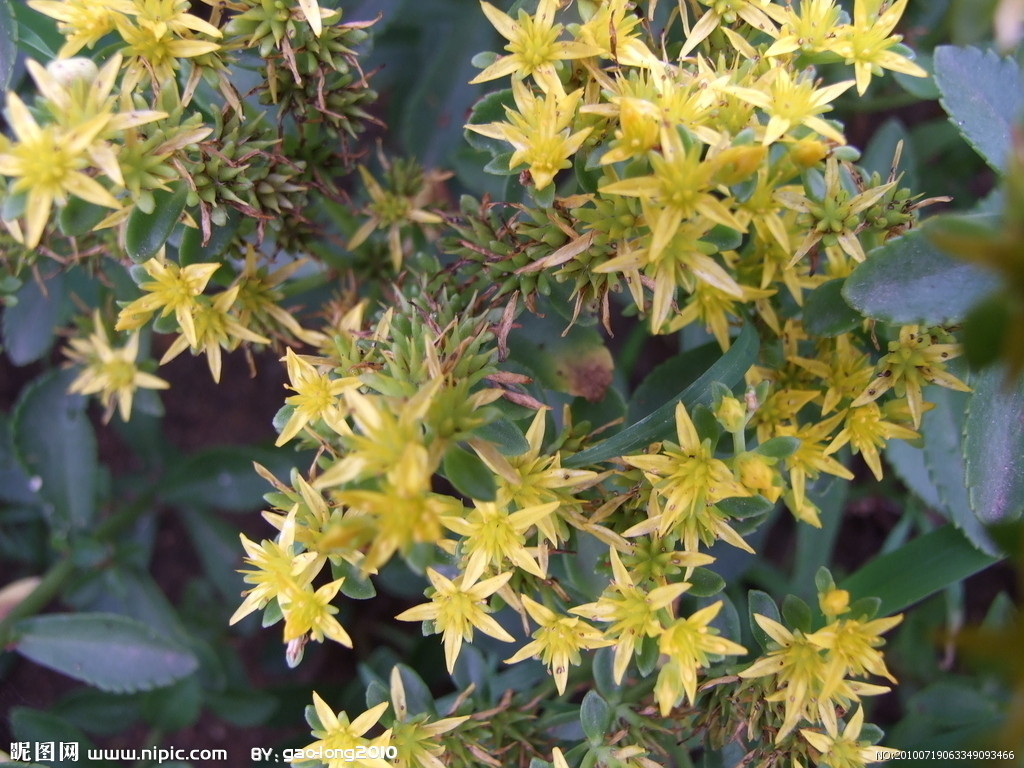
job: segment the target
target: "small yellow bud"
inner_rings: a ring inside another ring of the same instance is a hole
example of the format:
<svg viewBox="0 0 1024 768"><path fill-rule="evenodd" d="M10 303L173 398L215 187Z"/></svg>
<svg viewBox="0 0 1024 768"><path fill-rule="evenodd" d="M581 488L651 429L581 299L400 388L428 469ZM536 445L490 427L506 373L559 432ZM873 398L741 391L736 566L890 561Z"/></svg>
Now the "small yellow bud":
<svg viewBox="0 0 1024 768"><path fill-rule="evenodd" d="M767 154L768 148L760 144L754 145L731 147L716 155L712 161L716 169L716 178L719 182L729 186L736 184L746 179L756 172Z"/></svg>
<svg viewBox="0 0 1024 768"><path fill-rule="evenodd" d="M745 427L747 419L747 414L744 406L740 401L733 397L724 397L716 409L715 414L717 420L728 432L733 433L740 431Z"/></svg>
<svg viewBox="0 0 1024 768"><path fill-rule="evenodd" d="M740 455L735 459L740 481L745 487L752 491L760 494L773 501L778 498L781 492L779 488L774 487L774 473L771 466L771 460L757 453L749 452Z"/></svg>
<svg viewBox="0 0 1024 768"><path fill-rule="evenodd" d="M833 589L819 595L819 605L822 612L826 617L831 618L846 613L849 609L849 591L837 589Z"/></svg>
<svg viewBox="0 0 1024 768"><path fill-rule="evenodd" d="M791 156L795 164L803 168L809 168L817 165L827 157L828 153L828 147L822 142L815 139L802 139L794 143L791 149Z"/></svg>

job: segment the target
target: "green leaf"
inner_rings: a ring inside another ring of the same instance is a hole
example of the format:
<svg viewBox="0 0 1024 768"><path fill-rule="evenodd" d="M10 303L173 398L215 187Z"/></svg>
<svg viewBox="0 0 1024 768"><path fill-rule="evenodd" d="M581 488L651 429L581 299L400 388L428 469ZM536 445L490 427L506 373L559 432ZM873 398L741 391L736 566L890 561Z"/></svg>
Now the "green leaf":
<svg viewBox="0 0 1024 768"><path fill-rule="evenodd" d="M185 457L169 469L157 490L161 499L169 505L193 508L198 506L228 511L245 512L260 508L268 488L267 483L254 471L253 462L259 462L277 476L287 476L297 459L293 452L283 449L254 446L223 446L203 450Z"/></svg>
<svg viewBox="0 0 1024 768"><path fill-rule="evenodd" d="M9 0L0 0L0 90L6 90L10 83L17 57L17 49L18 29Z"/></svg>
<svg viewBox="0 0 1024 768"><path fill-rule="evenodd" d="M66 535L69 531L88 529L96 515L97 457L96 440L85 410L86 401L82 396L68 394L67 390L74 373L67 371L52 371L35 380L21 395L16 406L12 425L13 441L19 460L29 475L40 479L39 494L47 503L48 521L54 531Z"/></svg>
<svg viewBox="0 0 1024 768"><path fill-rule="evenodd" d="M43 744L53 743L54 747L52 758L46 760L46 766L56 768L77 768L86 757L86 750L94 748L94 743L80 730L62 718L50 713L24 707L14 707L10 713L10 723L12 735L15 741L29 743L34 757L44 758L38 751ZM71 756L61 757L59 744L77 743L78 753L74 760ZM29 768L25 763L4 763L17 768ZM91 764L108 766L107 762L97 764L93 761L87 761ZM4 744L5 749L10 745Z"/></svg>
<svg viewBox="0 0 1024 768"><path fill-rule="evenodd" d="M656 366L637 387L630 398L628 406L628 417L631 422L636 422L649 415L665 403L677 396L681 389L690 385L723 356L718 343L713 341L682 353Z"/></svg>
<svg viewBox="0 0 1024 768"><path fill-rule="evenodd" d="M775 503L760 495L746 497L733 497L719 501L715 506L731 518L740 519L745 519L767 514L775 508Z"/></svg>
<svg viewBox="0 0 1024 768"><path fill-rule="evenodd" d="M168 686L147 692L142 699L141 712L144 719L150 726L171 732L192 726L198 719L203 705L203 689L198 675L192 674Z"/></svg>
<svg viewBox="0 0 1024 768"><path fill-rule="evenodd" d="M28 55L41 61L48 61L58 58L57 51L63 43L64 39L58 30L56 20L29 7L27 3L21 2L14 2L10 4L17 24L17 40L19 48Z"/></svg>
<svg viewBox="0 0 1024 768"><path fill-rule="evenodd" d="M1002 59L993 51L986 52L970 47L939 46L934 52L935 82L941 94L941 104L968 143L997 171L1005 169L1009 154L1013 128L1019 119L1024 102L1024 91L1019 65L1011 58Z"/></svg>
<svg viewBox="0 0 1024 768"><path fill-rule="evenodd" d="M768 440L758 445L756 452L771 458L781 459L790 456L798 450L801 442L800 439L789 436L779 436Z"/></svg>
<svg viewBox="0 0 1024 768"><path fill-rule="evenodd" d="M471 125L480 125L495 122L504 122L507 118L505 107L515 109L515 102L511 88L488 93L473 105L468 122ZM492 156L509 151L509 144L504 141L487 137L467 129L465 133L466 142L475 149L489 152Z"/></svg>
<svg viewBox="0 0 1024 768"><path fill-rule="evenodd" d="M509 456L516 456L529 451L529 445L522 431L512 422L507 419L501 418L486 424L473 430L474 435L494 444L502 455Z"/></svg>
<svg viewBox="0 0 1024 768"><path fill-rule="evenodd" d="M139 710L141 694L113 694L86 687L77 687L64 696L50 709L51 713L60 717L87 732L102 735L108 735L120 732L135 723L139 718Z"/></svg>
<svg viewBox="0 0 1024 768"><path fill-rule="evenodd" d="M806 297L803 312L804 325L809 333L816 336L832 337L837 336L857 328L863 321L861 315L848 304L841 294L846 281L844 277L823 283Z"/></svg>
<svg viewBox="0 0 1024 768"><path fill-rule="evenodd" d="M497 488L493 473L476 454L467 451L454 444L447 449L443 460L442 473L463 496L482 501L494 501Z"/></svg>
<svg viewBox="0 0 1024 768"><path fill-rule="evenodd" d="M990 556L981 552L960 532L948 524L912 540L896 550L877 557L842 582L841 587L849 591L854 599L875 596L881 599L880 615L889 615L900 611L998 562L1000 558Z"/></svg>
<svg viewBox="0 0 1024 768"><path fill-rule="evenodd" d="M237 526L230 526L209 510L197 510L181 509L180 518L187 531L195 552L199 555L203 570L206 576L226 602L225 606L231 606L246 587L241 575L237 570L237 560L239 542Z"/></svg>
<svg viewBox="0 0 1024 768"><path fill-rule="evenodd" d="M970 397L963 441L963 455L971 508L976 516L986 525L1017 520L1024 509L1024 407L1024 380L1018 380L1007 387L1005 370L993 368L972 379L973 393Z"/></svg>
<svg viewBox="0 0 1024 768"><path fill-rule="evenodd" d="M611 384L614 370L612 355L600 334L593 328L575 325L566 332L567 322L560 317L556 311L546 311L545 318L526 313L518 319L519 326L509 336L510 359L520 364L533 373L536 380L550 389L585 398L592 402L600 401Z"/></svg>
<svg viewBox="0 0 1024 768"><path fill-rule="evenodd" d="M786 595L783 600L782 607L782 614L785 620L786 625L792 628L800 629L803 633L809 633L811 629L812 616L810 608L803 600L794 595Z"/></svg>
<svg viewBox="0 0 1024 768"><path fill-rule="evenodd" d="M592 690L587 692L580 707L580 719L584 733L592 745L604 744L611 727L614 713L605 700L596 691Z"/></svg>
<svg viewBox="0 0 1024 768"><path fill-rule="evenodd" d="M710 597L715 595L722 591L726 585L725 580L718 574L706 568L700 567L696 567L688 580L692 587L685 594L696 597Z"/></svg>
<svg viewBox="0 0 1024 768"><path fill-rule="evenodd" d="M4 351L15 365L24 366L41 358L48 353L54 341L56 328L62 321L69 305L65 298L63 273L58 272L46 279L45 290L38 280L28 279L15 294L17 303L4 309L2 327Z"/></svg>
<svg viewBox="0 0 1024 768"><path fill-rule="evenodd" d="M236 211L232 209L228 211L226 224L222 226L213 226L209 242L203 245L202 240L202 231L198 228L187 228L182 235L181 242L179 246L179 260L182 265L215 261L225 252L237 233L241 222L241 215Z"/></svg>
<svg viewBox="0 0 1024 768"><path fill-rule="evenodd" d="M771 638L760 626L754 617L760 615L781 623L781 615L777 605L770 595L760 590L749 590L748 595L748 621L753 636L763 650L768 650L769 644L773 642Z"/></svg>
<svg viewBox="0 0 1024 768"><path fill-rule="evenodd" d="M154 193L156 203L153 212L148 214L136 207L128 217L125 233L125 249L133 261L140 262L153 257L167 241L185 209L188 192L188 186L183 182L179 182L169 192L159 191Z"/></svg>
<svg viewBox="0 0 1024 768"><path fill-rule="evenodd" d="M404 664L399 664L394 667L399 673L405 693L406 703L409 714L413 716L423 713L435 716L437 711L434 699L429 688L417 672L411 667Z"/></svg>
<svg viewBox="0 0 1024 768"><path fill-rule="evenodd" d="M927 240L921 230L915 230L871 252L867 260L858 266L847 279L842 289L842 295L850 305L865 316L892 323L936 325L955 323L962 319L971 307L997 287L1000 281L989 273L945 254Z"/></svg>
<svg viewBox="0 0 1024 768"><path fill-rule="evenodd" d="M18 653L39 664L106 691L117 692L134 692L168 685L191 674L198 668L198 661L191 651L141 622L119 615L94 613L90 614L52 614L24 619L15 625L13 647Z"/></svg>
<svg viewBox="0 0 1024 768"><path fill-rule="evenodd" d="M71 197L66 204L59 209L58 222L61 231L65 236L76 237L84 235L92 231L94 227L110 213L110 209L101 206L76 197Z"/></svg>
<svg viewBox="0 0 1024 768"><path fill-rule="evenodd" d="M219 718L239 727L251 728L266 724L279 706L278 698L265 691L254 689L250 690L233 690L221 692L207 692L206 703L210 711Z"/></svg>
<svg viewBox="0 0 1024 768"><path fill-rule="evenodd" d="M341 593L353 599L362 600L370 599L376 596L376 590L372 581L367 577L363 577L359 569L344 559L337 564L331 563L333 578L345 578L341 588Z"/></svg>
<svg viewBox="0 0 1024 768"><path fill-rule="evenodd" d="M934 387L928 393L928 399L934 404L933 408L923 415L920 431L922 435L924 456L930 479L937 491L941 505L937 508L981 550L993 555L997 552L977 516L972 512L966 479L963 449L963 439L965 416L970 398L969 394L943 388Z"/></svg>
<svg viewBox="0 0 1024 768"><path fill-rule="evenodd" d="M652 442L671 437L675 431L674 411L677 402L683 402L688 409L700 403L708 404L711 399L711 384L716 381L731 387L741 380L748 369L755 363L759 344L757 334L752 325L748 324L726 353L685 389L652 413L612 437L566 459L563 465L571 467L586 466L640 451Z"/></svg>

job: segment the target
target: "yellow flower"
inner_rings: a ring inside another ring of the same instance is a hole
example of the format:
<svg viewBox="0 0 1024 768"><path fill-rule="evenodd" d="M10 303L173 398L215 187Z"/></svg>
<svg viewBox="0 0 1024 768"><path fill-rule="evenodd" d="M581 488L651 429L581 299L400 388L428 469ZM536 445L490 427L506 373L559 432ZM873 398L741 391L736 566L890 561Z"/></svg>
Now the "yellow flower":
<svg viewBox="0 0 1024 768"><path fill-rule="evenodd" d="M335 378L317 369L307 356L297 356L290 347L286 352L285 360L290 383L284 386L297 394L285 398L285 404L293 406L294 410L282 430L274 445L281 446L291 440L307 425L326 418L337 410L339 397L344 392L360 385L359 380L353 377Z"/></svg>
<svg viewBox="0 0 1024 768"><path fill-rule="evenodd" d="M659 673L654 691L662 716L667 717L672 708L680 702L684 695L691 704L695 703L697 691L697 670L709 666L710 656L740 655L746 653L746 648L718 635L718 630L709 625L721 610L723 602L719 601L699 610L688 618L680 618L668 626L659 637L659 651L668 658Z"/></svg>
<svg viewBox="0 0 1024 768"><path fill-rule="evenodd" d="M181 268L176 264L153 258L142 264L143 268L153 280L141 283L139 287L148 294L121 309L115 330L131 330L143 326L156 311L160 310L160 316L164 317L174 313L182 332L190 345L197 346L198 339L193 316L199 307L198 296L203 293L210 278L220 265L216 263L197 263Z"/></svg>
<svg viewBox="0 0 1024 768"><path fill-rule="evenodd" d="M929 382L957 391L970 392L970 387L945 369L946 362L960 356L961 347L954 343L936 343L936 337L915 324L901 327L898 341L888 343L888 353L878 363L880 371L850 405L856 407L875 401L883 394L892 389L898 397L906 397L915 428L919 427L923 410L922 384Z"/></svg>
<svg viewBox="0 0 1024 768"><path fill-rule="evenodd" d="M661 154L651 153L650 160L653 171L651 175L614 181L601 187L600 191L605 194L639 197L643 205L644 219L651 231L648 259L657 260L666 248L684 221L703 218L738 231L746 231L744 227L727 206L711 192L716 187L714 177L717 169L714 164L702 161L700 145L686 149L676 129L665 129L661 133Z"/></svg>
<svg viewBox="0 0 1024 768"><path fill-rule="evenodd" d="M680 401L674 410L678 443L665 442L659 454L626 456L622 459L630 465L642 469L656 492L667 503L657 522L659 536L677 527L682 529L681 537L685 551L696 552L702 540L708 545L718 538L749 552L753 551L740 536L727 525L712 505L727 498L753 495L743 485L736 481L729 467L722 460L715 458L709 439L701 441L684 405Z"/></svg>
<svg viewBox="0 0 1024 768"><path fill-rule="evenodd" d="M94 314L94 329L87 339L75 338L69 342L70 349L64 352L70 360L85 366L69 387L70 392L86 395L100 394L105 406L104 422L109 421L116 406L121 418L125 423L129 420L135 391L139 388L154 389L168 389L168 383L159 377L139 370L136 363L139 347L139 333L132 334L124 347L113 348L98 311Z"/></svg>
<svg viewBox="0 0 1024 768"><path fill-rule="evenodd" d="M123 86L127 90L132 90L139 82L151 77L159 84L173 77L178 65L178 59L200 56L219 50L220 44L209 40L193 39L192 34L198 32L213 38L222 38L220 30L202 19L187 12L190 6L188 0L132 0L136 11L130 18L126 16L115 19L118 32L127 45L123 51L130 59Z"/></svg>
<svg viewBox="0 0 1024 768"><path fill-rule="evenodd" d="M278 600L285 620L284 633L284 641L288 643L308 635L318 642L323 642L325 637L349 648L353 647L351 638L334 616L340 610L331 603L344 583L344 578L340 578L315 590L308 584L299 589L289 589L279 595Z"/></svg>
<svg viewBox="0 0 1024 768"><path fill-rule="evenodd" d="M510 54L500 57L469 82L474 85L514 74L520 77L532 76L546 91L557 83L554 63L560 60L581 58L600 54L599 49L581 42L558 41L563 25L553 23L559 0L539 0L536 14L532 17L520 8L517 21L488 2L480 2L483 12L501 35L509 41L505 48Z"/></svg>
<svg viewBox="0 0 1024 768"><path fill-rule="evenodd" d="M472 584L490 567L500 570L507 562L539 578L545 578L544 571L525 546L526 532L540 521L552 514L559 506L558 501L526 508L510 514L505 507L492 502L475 501L476 508L465 517L449 516L443 518L444 525L464 537L460 546L466 557L463 567L466 580Z"/></svg>
<svg viewBox="0 0 1024 768"><path fill-rule="evenodd" d="M515 481L501 474L492 457L482 453L481 459L495 474L497 485L497 501L510 507L525 508L557 501L560 506L579 507L579 501L573 496L574 492L591 486L601 478L594 471L562 468L560 454L550 456L541 454L546 425L546 412L542 410L537 413L526 434L529 447L527 451L516 456L505 457L505 461L516 477ZM538 530L553 546L567 538L568 531L557 513L542 517L536 524Z"/></svg>
<svg viewBox="0 0 1024 768"><path fill-rule="evenodd" d="M648 591L636 586L615 549L610 549L610 560L614 579L597 601L572 608L570 612L594 620L612 623L604 632L604 636L615 642L614 675L616 683L620 683L639 641L646 637L655 637L663 631L662 615L680 595L690 588L690 584L686 582L663 585Z"/></svg>
<svg viewBox="0 0 1024 768"><path fill-rule="evenodd" d="M634 30L640 25L641 19L629 6L629 0L605 0L588 21L578 28L577 39L598 52L602 57L611 58L619 65L660 70L663 64L638 37Z"/></svg>
<svg viewBox="0 0 1024 768"><path fill-rule="evenodd" d="M65 40L58 54L62 58L72 56L86 46L90 47L115 29L117 21L135 12L135 8L130 0L28 0L29 7L58 21L58 28Z"/></svg>
<svg viewBox="0 0 1024 768"><path fill-rule="evenodd" d="M397 750L397 757L390 763L397 768L445 768L441 758L445 753L445 747L439 743L438 737L453 730L470 718L468 715L444 718L431 723L428 713L410 714L406 702L406 696L400 668L397 664L392 668L390 676L390 692L392 707L395 713L395 719L392 725L391 743Z"/></svg>
<svg viewBox="0 0 1024 768"><path fill-rule="evenodd" d="M902 36L891 34L907 6L907 0L896 0L883 11L878 13L882 0L855 0L853 24L841 28L840 39L831 49L846 59L846 63L854 65L858 94L863 95L866 91L873 75L880 75L886 69L916 77L928 77L926 71L906 57L889 50L902 41Z"/></svg>
<svg viewBox="0 0 1024 768"><path fill-rule="evenodd" d="M710 8L690 31L685 44L680 52L680 58L687 56L697 45L705 39L718 27L735 23L739 18L756 29L774 36L777 31L771 20L762 9L767 3L762 0L698 0L702 4Z"/></svg>
<svg viewBox="0 0 1024 768"><path fill-rule="evenodd" d="M900 615L865 622L852 619L836 620L806 637L810 642L819 647L827 650L828 664L821 695L830 696L845 677L854 676L879 675L893 682L897 682L885 665L881 651L877 650L885 641L879 636L897 626L904 618Z"/></svg>
<svg viewBox="0 0 1024 768"><path fill-rule="evenodd" d="M831 110L830 102L854 85L854 81L844 81L817 89L815 82L807 78L794 79L787 68L773 67L760 83L761 88L728 87L728 91L741 99L762 109L770 117L762 141L764 145L771 145L793 128L802 125L839 144L845 144L845 136L818 115Z"/></svg>
<svg viewBox="0 0 1024 768"><path fill-rule="evenodd" d="M25 212L26 224L25 245L33 249L40 241L54 202L64 203L70 194L94 204L117 209L121 205L112 194L84 171L89 167L89 150L107 123L108 117L100 116L72 129L63 129L56 125L39 126L17 94L12 91L7 93L7 118L16 138L16 142L6 145L0 141L0 174L17 179L9 189L9 193L26 195Z"/></svg>
<svg viewBox="0 0 1024 768"><path fill-rule="evenodd" d="M229 311L237 298L239 288L237 284L217 295L212 301L201 298L197 301L193 318L195 330L195 343L191 343L183 333L169 347L160 362L164 365L190 346L194 355L201 351L206 354L209 368L215 382L219 382L221 371L221 349L233 350L243 341L269 345L270 340L244 327Z"/></svg>
<svg viewBox="0 0 1024 768"><path fill-rule="evenodd" d="M826 733L802 728L800 734L814 749L821 753L816 763L833 768L860 768L869 763L880 762L884 753L888 759L899 754L900 750L873 744L868 741L859 740L864 721L864 706L859 706L845 726L840 737L838 730L838 725L830 720L826 722Z"/></svg>
<svg viewBox="0 0 1024 768"><path fill-rule="evenodd" d="M878 449L884 446L888 439L897 438L907 440L917 439L921 436L910 428L891 422L885 421L882 412L876 403L870 401L864 405L850 408L846 413L845 425L825 451L826 455L832 454L848 443L852 445L855 453L860 453L876 478L881 481L883 474Z"/></svg>
<svg viewBox="0 0 1024 768"><path fill-rule="evenodd" d="M540 627L532 634L533 640L504 662L508 664L514 664L528 658L539 656L554 678L559 695L565 692L569 666L581 664L580 650L609 646L614 643L604 638L602 633L579 618L557 614L550 609L536 602L526 595L522 595L521 600L527 612Z"/></svg>
<svg viewBox="0 0 1024 768"><path fill-rule="evenodd" d="M297 554L293 552L296 524L294 507L283 523L277 543L265 540L258 546L243 534L239 535L247 556L244 562L252 566L255 570L240 570L246 583L256 585L244 593L245 599L228 622L233 625L254 611L262 608L273 599L278 599L286 593L298 590L311 583L320 571L325 561L323 556L313 552Z"/></svg>
<svg viewBox="0 0 1024 768"><path fill-rule="evenodd" d="M430 597L431 602L416 606L399 614L396 619L404 621L432 621L435 634L442 631L448 672L452 672L463 642L472 640L474 628L504 642L514 642L513 638L489 615L490 611L485 600L506 584L512 576L512 572L506 572L477 583L461 573L453 582L433 569L427 568L427 575L433 587L433 593Z"/></svg>
<svg viewBox="0 0 1024 768"><path fill-rule="evenodd" d="M384 747L390 745L391 730L387 730L379 737L370 741L363 735L375 725L388 707L388 702L383 702L364 712L351 722L346 712L342 711L335 714L328 704L314 691L313 698L315 711L320 727L313 730L312 735L318 739L303 750L325 755L324 764L329 768L390 768L391 763L381 758L362 758L358 759L346 757L346 752L351 756L358 748L371 746Z"/></svg>
<svg viewBox="0 0 1024 768"><path fill-rule="evenodd" d="M798 51L809 53L833 50L838 37L837 31L842 10L835 5L835 0L802 0L799 5L799 13L790 5L785 6L769 4L764 7L765 12L781 25L779 36L764 54L773 57Z"/></svg>
<svg viewBox="0 0 1024 768"><path fill-rule="evenodd" d="M443 221L442 217L423 208L430 196L430 183L422 183L418 193L412 196L402 194L391 189L385 190L363 165L358 168L371 201L368 207L370 215L351 238L347 246L349 250L357 248L377 229L387 229L390 254L393 268L397 271L401 266L403 255L401 240L401 226L411 222L422 224L439 224ZM438 178L440 174L434 174L431 181Z"/></svg>
<svg viewBox="0 0 1024 768"><path fill-rule="evenodd" d="M518 112L506 107L509 122L465 126L470 130L488 137L509 142L516 149L509 161L510 170L522 164L527 164L535 187L538 191L550 185L559 170L571 167L570 159L591 132L591 127L572 133L570 127L575 116L577 105L583 93L581 88L567 95L559 86L538 99L522 81L514 81L512 88Z"/></svg>

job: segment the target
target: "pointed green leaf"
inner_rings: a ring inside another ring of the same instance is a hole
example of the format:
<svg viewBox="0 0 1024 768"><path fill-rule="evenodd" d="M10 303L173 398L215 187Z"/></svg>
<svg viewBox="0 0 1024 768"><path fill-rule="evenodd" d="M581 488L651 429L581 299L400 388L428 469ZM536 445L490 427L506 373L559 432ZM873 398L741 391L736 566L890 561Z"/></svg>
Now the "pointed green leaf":
<svg viewBox="0 0 1024 768"><path fill-rule="evenodd" d="M460 493L469 498L485 501L493 501L496 496L496 485L493 473L476 454L468 452L456 445L451 445L446 452L443 461L442 473Z"/></svg>
<svg viewBox="0 0 1024 768"><path fill-rule="evenodd" d="M675 431L675 420L674 415L676 403L681 401L689 409L700 403L708 404L711 399L711 384L717 381L731 387L741 380L746 372L756 361L759 344L757 333L749 323L734 341L730 349L691 384L681 392L649 415L608 439L569 457L562 463L566 466L577 467L603 462L613 458L638 452L653 442L671 437Z"/></svg>
<svg viewBox="0 0 1024 768"><path fill-rule="evenodd" d="M145 690L168 685L191 674L198 668L198 660L188 649L139 621L114 614L53 614L24 619L15 625L13 647L18 653L39 664L107 691L126 692Z"/></svg>
<svg viewBox="0 0 1024 768"><path fill-rule="evenodd" d="M881 599L880 615L889 615L900 611L998 562L1000 558L989 556L976 549L973 544L951 525L947 525L914 539L896 550L877 557L841 583L842 588L848 590L854 599L873 596Z"/></svg>
<svg viewBox="0 0 1024 768"><path fill-rule="evenodd" d="M96 512L97 452L95 435L86 413L86 400L81 396L68 394L67 390L75 374L69 371L52 371L39 378L22 393L16 406L12 426L13 440L18 459L30 477L38 478L40 495L47 503L48 521L54 531L64 535L73 530L83 530L91 524Z"/></svg>
<svg viewBox="0 0 1024 768"><path fill-rule="evenodd" d="M842 290L842 297L864 316L892 323L937 325L957 322L965 316L972 306L998 287L999 280L987 272L945 254L927 240L921 230L915 230L871 252L866 262L860 264L846 280Z"/></svg>
<svg viewBox="0 0 1024 768"><path fill-rule="evenodd" d="M10 83L17 56L17 35L18 29L9 0L0 0L0 90L6 90Z"/></svg>
<svg viewBox="0 0 1024 768"><path fill-rule="evenodd" d="M996 170L1004 170L1008 158L1013 128L1021 116L1021 111L1024 106L1024 89L1019 66L1013 58L1001 58L993 51L984 51L971 47L940 46L936 49L934 58L935 81L941 94L940 100L950 119L971 146Z"/></svg>
<svg viewBox="0 0 1024 768"><path fill-rule="evenodd" d="M760 615L781 623L781 616L778 606L770 595L760 590L749 590L748 595L748 621L753 636L763 650L768 650L769 644L773 642L771 638L760 626L755 619L755 615Z"/></svg>
<svg viewBox="0 0 1024 768"><path fill-rule="evenodd" d="M128 217L125 234L125 247L129 256L136 262L144 261L154 256L166 242L180 219L186 205L188 186L183 182L179 182L170 192L158 191L153 194L156 200L155 209L149 215L137 207Z"/></svg>
<svg viewBox="0 0 1024 768"><path fill-rule="evenodd" d="M584 733L589 741L594 745L604 744L611 727L614 713L605 700L596 691L592 690L586 694L580 707L580 719Z"/></svg>
<svg viewBox="0 0 1024 768"><path fill-rule="evenodd" d="M973 513L986 525L999 522L1011 522L1020 518L1024 507L1024 387L1022 379L1006 386L1005 370L993 367L972 379L974 391L969 400L963 446L967 488Z"/></svg>
<svg viewBox="0 0 1024 768"><path fill-rule="evenodd" d="M45 288L36 279L28 279L15 294L17 303L4 309L2 320L3 347L8 357L16 366L24 366L41 358L47 354L54 342L56 328L63 320L69 306L65 296L63 273L57 272L46 279Z"/></svg>
<svg viewBox="0 0 1024 768"><path fill-rule="evenodd" d="M806 298L803 311L804 324L808 332L817 336L831 337L840 335L856 328L863 322L861 315L848 304L841 294L846 279L835 279L824 283L810 293Z"/></svg>

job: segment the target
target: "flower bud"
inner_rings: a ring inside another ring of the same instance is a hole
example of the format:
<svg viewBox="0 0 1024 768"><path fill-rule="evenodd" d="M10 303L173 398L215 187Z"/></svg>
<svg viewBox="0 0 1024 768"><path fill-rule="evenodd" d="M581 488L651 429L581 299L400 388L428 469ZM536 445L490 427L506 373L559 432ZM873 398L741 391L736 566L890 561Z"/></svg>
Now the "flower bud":
<svg viewBox="0 0 1024 768"><path fill-rule="evenodd" d="M716 409L715 414L716 418L726 431L733 433L740 431L745 427L747 418L746 410L744 406L740 401L733 397L724 397Z"/></svg>
<svg viewBox="0 0 1024 768"><path fill-rule="evenodd" d="M819 595L819 606L823 614L829 619L847 612L849 609L849 592L845 590L836 589L832 589Z"/></svg>
<svg viewBox="0 0 1024 768"><path fill-rule="evenodd" d="M77 82L82 82L88 85L94 82L99 73L98 67L92 60L82 57L75 57L64 59L58 59L51 62L46 66L47 72L61 85L65 88L69 88Z"/></svg>

